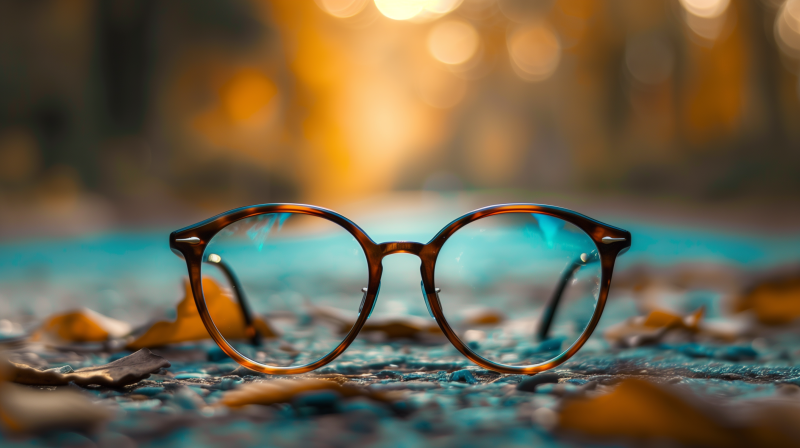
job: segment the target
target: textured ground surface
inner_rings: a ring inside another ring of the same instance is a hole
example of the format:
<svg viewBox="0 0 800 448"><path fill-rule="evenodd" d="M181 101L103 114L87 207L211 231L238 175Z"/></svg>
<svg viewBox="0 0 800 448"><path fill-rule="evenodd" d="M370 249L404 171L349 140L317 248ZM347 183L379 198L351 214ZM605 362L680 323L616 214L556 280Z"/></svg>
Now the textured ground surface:
<svg viewBox="0 0 800 448"><path fill-rule="evenodd" d="M205 345L156 352L173 364L166 371L124 388L79 388L93 400L107 404L113 419L94 432L55 431L37 435L3 435L3 446L81 445L118 446L152 445L157 446L205 446L238 444L244 446L421 446L487 446L569 445L576 440L566 431L554 431L561 401L572 397L604 394L625 378L637 377L660 383L684 385L696 393L726 402L785 395L785 384L800 381L800 369L792 360L792 343L755 353L756 359L737 362L713 357L753 357L753 348L717 354L707 351L712 358L697 358L699 344L615 350L586 350L551 374L529 377L496 374L473 366L456 355L430 359L430 349L402 342L376 346L364 343L340 361L318 373L296 376L292 379L319 378L363 386L372 391L393 391L397 398L388 404L363 397L347 399L327 391L300 393L285 404L253 406L232 410L218 404L223 395L248 383L279 379L256 376L225 359L213 363L209 358L221 358L219 350ZM38 361L46 361L50 366L87 364L104 361L97 356L73 353L41 352ZM541 379L544 384L530 384L531 379ZM59 388L79 389L71 385Z"/></svg>
<svg viewBox="0 0 800 448"><path fill-rule="evenodd" d="M232 408L222 404L227 394L252 384L286 378L261 376L237 366L209 341L154 350L172 366L126 387L24 386L49 392L73 390L102 406L108 420L90 431L63 430L16 432L9 429L7 414L0 435L1 446L322 446L339 447L362 446L408 447L425 446L522 446L627 445L640 443L635 430L621 430L607 437L591 436L559 423L569 401L609 397L628 379L637 378L700 398L712 411L699 413L715 422L717 409L732 410L765 403L800 404L800 333L795 325L770 326L757 323L753 315L732 314L732 301L746 284L797 259L798 238L769 238L631 225L635 246L620 265L606 312L594 336L576 356L550 373L529 377L496 374L473 365L447 343L398 340L375 343L359 338L340 358L317 372L290 377L295 380L322 379L362 388L350 398L333 389L293 393L274 404ZM85 306L137 326L174 306L184 266L164 248L164 234L115 236L51 243L6 244L0 262L0 332L13 359L41 369L69 366L73 369L101 365L131 353L111 350L101 344L76 344L56 349L39 344L9 344L20 329L31 329L46 316L63 309ZM678 316L686 316L704 306L703 326L670 323L672 330L629 337L642 329L633 324L618 337L607 332L629 319L663 308ZM670 414L658 411L647 423L651 431L678 432ZM668 401L655 394L633 404L643 413ZM630 406L621 400L608 403L609 416L634 421L617 412ZM721 428L747 427L748 420L722 419ZM412 289L408 299L419 301L418 290ZM578 415L589 420L597 415Z"/></svg>

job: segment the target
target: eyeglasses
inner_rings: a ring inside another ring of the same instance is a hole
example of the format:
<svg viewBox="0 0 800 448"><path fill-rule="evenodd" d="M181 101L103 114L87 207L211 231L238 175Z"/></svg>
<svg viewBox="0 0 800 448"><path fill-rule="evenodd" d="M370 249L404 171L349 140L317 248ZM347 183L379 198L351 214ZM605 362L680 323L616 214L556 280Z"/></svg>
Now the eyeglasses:
<svg viewBox="0 0 800 448"><path fill-rule="evenodd" d="M186 260L196 307L211 337L227 355L250 370L271 374L298 374L318 369L334 360L350 346L367 323L380 293L384 258L397 253L413 254L419 258L423 301L416 308L397 311L404 319L414 321L425 338L446 337L458 351L479 366L506 374L531 374L551 369L566 361L584 345L600 319L607 298L615 259L631 246L631 233L563 208L534 204L501 204L478 209L449 223L426 244L406 241L375 243L362 229L344 216L320 207L295 204L265 204L235 209L170 234L170 249ZM230 316L230 306L219 306L219 300L236 300L241 316ZM214 278L231 288L232 296L221 295ZM447 356L446 350L436 349L439 357Z"/></svg>

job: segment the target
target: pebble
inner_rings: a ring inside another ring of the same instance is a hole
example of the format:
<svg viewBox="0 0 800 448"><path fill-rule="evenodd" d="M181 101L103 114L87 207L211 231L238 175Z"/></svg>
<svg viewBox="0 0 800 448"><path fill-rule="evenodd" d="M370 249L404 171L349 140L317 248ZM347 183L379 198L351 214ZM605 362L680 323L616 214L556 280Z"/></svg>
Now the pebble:
<svg viewBox="0 0 800 448"><path fill-rule="evenodd" d="M186 410L196 410L205 406L205 402L191 387L185 387L178 390L173 396L172 403Z"/></svg>
<svg viewBox="0 0 800 448"><path fill-rule="evenodd" d="M165 392L165 388L162 386L148 386L144 387L136 388L135 393L139 394L152 397Z"/></svg>
<svg viewBox="0 0 800 448"><path fill-rule="evenodd" d="M199 379L208 378L209 376L208 374L204 373L182 373L175 375L175 379L179 380L192 379Z"/></svg>
<svg viewBox="0 0 800 448"><path fill-rule="evenodd" d="M230 390L236 388L244 382L242 378L223 378L221 382L220 382L218 386L220 390Z"/></svg>
<svg viewBox="0 0 800 448"><path fill-rule="evenodd" d="M118 403L121 409L128 411L137 411L154 410L159 407L160 407L162 403L161 400L155 399L146 399L148 400L126 401L122 401Z"/></svg>
<svg viewBox="0 0 800 448"><path fill-rule="evenodd" d="M551 372L544 372L523 380L517 385L517 390L528 392L537 392L538 387L545 384L557 383L559 379L559 375Z"/></svg>
<svg viewBox="0 0 800 448"><path fill-rule="evenodd" d="M450 374L449 379L450 381L459 382L463 382L469 384L476 384L479 382L474 376L471 371L467 370L460 370Z"/></svg>

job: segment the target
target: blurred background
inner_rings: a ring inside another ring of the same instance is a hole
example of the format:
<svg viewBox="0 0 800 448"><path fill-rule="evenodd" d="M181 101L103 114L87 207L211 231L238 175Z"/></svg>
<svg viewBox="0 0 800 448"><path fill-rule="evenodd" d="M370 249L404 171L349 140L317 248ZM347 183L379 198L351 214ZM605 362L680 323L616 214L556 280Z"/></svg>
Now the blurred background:
<svg viewBox="0 0 800 448"><path fill-rule="evenodd" d="M364 226L378 241L384 236L426 240L451 219L478 206L511 201L542 202L569 207L614 224L634 223L634 249L658 259L666 254L772 265L797 259L800 178L800 0L653 0L649 1L533 0L187 0L160 2L151 0L63 1L36 0L0 2L0 234L4 255L0 268L3 296L18 298L37 316L95 298L109 314L132 297L151 297L159 278L176 291L186 268L166 251L166 232L237 206L271 202L304 202L335 208L357 220L364 209L376 217ZM68 294L64 281L86 280ZM681 233L665 224L694 227Z"/></svg>
<svg viewBox="0 0 800 448"><path fill-rule="evenodd" d="M577 196L624 197L629 203L751 204L764 213L763 203L790 210L800 194L800 3L796 1L678 0L596 2L587 0L420 0L186 1L11 1L0 4L0 221L3 236L71 233L144 223L184 222L245 204L299 201L331 206L397 190L501 190Z"/></svg>

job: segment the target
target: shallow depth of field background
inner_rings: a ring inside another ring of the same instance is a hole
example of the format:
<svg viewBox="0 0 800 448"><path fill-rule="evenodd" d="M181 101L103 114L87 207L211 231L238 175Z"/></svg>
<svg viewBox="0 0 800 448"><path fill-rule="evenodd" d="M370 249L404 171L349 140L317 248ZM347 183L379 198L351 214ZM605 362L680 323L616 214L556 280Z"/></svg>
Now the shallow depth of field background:
<svg viewBox="0 0 800 448"><path fill-rule="evenodd" d="M303 202L334 208L359 222L376 240L403 239L425 241L447 222L478 206L514 201L549 203L568 207L634 231L635 244L625 263L712 262L762 270L798 261L800 211L800 0L688 0L604 2L587 0L473 0L77 1L11 1L0 4L0 288L3 316L42 317L67 308L89 306L105 314L142 323L175 304L186 266L167 251L167 232L238 206L272 202ZM419 300L414 281L407 284L412 300Z"/></svg>

